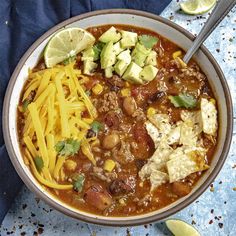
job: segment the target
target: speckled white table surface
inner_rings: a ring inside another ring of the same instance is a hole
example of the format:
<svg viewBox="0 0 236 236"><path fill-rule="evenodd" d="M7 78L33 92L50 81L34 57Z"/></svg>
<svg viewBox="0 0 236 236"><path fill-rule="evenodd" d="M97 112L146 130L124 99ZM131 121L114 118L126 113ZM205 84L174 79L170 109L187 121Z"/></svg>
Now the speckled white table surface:
<svg viewBox="0 0 236 236"><path fill-rule="evenodd" d="M72 219L52 209L43 202L38 199L24 186L5 218L0 229L0 235L37 235L54 236L59 235L74 236L103 236L110 235L124 236L128 235L137 236L145 236L168 235L161 223L154 223L149 225L126 228L128 227L119 228L105 227L88 224ZM214 192L210 188L196 201L186 208L172 217L181 219L192 224L198 229L202 236L225 236L236 236L236 192L232 189L236 187L236 127L234 124L234 134L230 152L227 160L223 168L213 184ZM207 47L214 56L220 65L225 75L231 90L232 98L236 106L236 6L228 15L212 34L205 43ZM161 15L180 25L194 34L198 33L209 15L208 13L201 16L189 16L178 13L179 5L178 0L174 0L165 10ZM234 117L236 117L236 113L234 108Z"/></svg>

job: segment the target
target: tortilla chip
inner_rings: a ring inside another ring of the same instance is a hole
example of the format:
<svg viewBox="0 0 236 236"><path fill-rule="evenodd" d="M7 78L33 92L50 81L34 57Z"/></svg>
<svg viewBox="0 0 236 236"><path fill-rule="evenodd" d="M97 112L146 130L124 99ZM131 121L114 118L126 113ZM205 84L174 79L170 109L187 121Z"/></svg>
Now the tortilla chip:
<svg viewBox="0 0 236 236"><path fill-rule="evenodd" d="M218 124L217 123L217 112L216 107L214 103L204 98L202 98L201 101L201 114L203 126L203 132L210 135L215 135L217 128Z"/></svg>
<svg viewBox="0 0 236 236"><path fill-rule="evenodd" d="M169 178L167 174L163 172L155 170L155 171L152 172L150 176L151 187L151 191L152 190L161 185L168 182Z"/></svg>
<svg viewBox="0 0 236 236"><path fill-rule="evenodd" d="M190 158L186 155L182 155L177 158L174 158L168 161L167 164L167 168L169 176L170 183L180 180L186 177L192 173L197 172L198 170L196 163Z"/></svg>
<svg viewBox="0 0 236 236"><path fill-rule="evenodd" d="M155 147L156 149L161 139L161 136L158 130L151 122L147 121L146 123L145 121L145 126L147 131L149 135L152 139L155 145Z"/></svg>

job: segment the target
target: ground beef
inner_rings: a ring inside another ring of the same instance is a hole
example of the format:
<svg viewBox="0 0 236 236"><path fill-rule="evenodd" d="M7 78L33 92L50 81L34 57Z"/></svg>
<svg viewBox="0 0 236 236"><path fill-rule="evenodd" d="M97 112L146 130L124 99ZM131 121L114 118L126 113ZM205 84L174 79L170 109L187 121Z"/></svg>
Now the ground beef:
<svg viewBox="0 0 236 236"><path fill-rule="evenodd" d="M195 64L192 64L190 67L184 68L181 69L181 73L179 75L180 78L189 77L193 77L200 81L205 80L206 78L204 74L200 72L200 71L199 67Z"/></svg>
<svg viewBox="0 0 236 236"><path fill-rule="evenodd" d="M98 110L100 113L107 112L113 110L117 110L119 107L118 98L116 93L114 92L109 92L105 94L104 93L103 100L102 98L99 104Z"/></svg>
<svg viewBox="0 0 236 236"><path fill-rule="evenodd" d="M107 80L110 86L111 91L117 92L122 88L124 87L125 83L125 81L121 79L118 75L113 75L112 78L110 78Z"/></svg>
<svg viewBox="0 0 236 236"><path fill-rule="evenodd" d="M134 113L133 112L132 117L136 119L138 121L146 121L146 119L147 119L145 114L141 108L137 108L139 109L136 109Z"/></svg>
<svg viewBox="0 0 236 236"><path fill-rule="evenodd" d="M105 172L104 172L103 168L99 167L93 167L93 173L91 173L91 175L99 179L108 183L109 183L113 180L117 178L117 174L114 172L109 172L111 173Z"/></svg>
<svg viewBox="0 0 236 236"><path fill-rule="evenodd" d="M119 149L115 148L112 151L112 156L119 162L123 164L130 162L134 160L134 157L131 151L131 146L129 142L124 142L126 141L121 140L121 144Z"/></svg>
<svg viewBox="0 0 236 236"><path fill-rule="evenodd" d="M140 206L149 206L147 205L151 202L152 198L150 194L145 195L142 199L141 197L141 199L137 198L134 199L134 202L137 202L137 205Z"/></svg>

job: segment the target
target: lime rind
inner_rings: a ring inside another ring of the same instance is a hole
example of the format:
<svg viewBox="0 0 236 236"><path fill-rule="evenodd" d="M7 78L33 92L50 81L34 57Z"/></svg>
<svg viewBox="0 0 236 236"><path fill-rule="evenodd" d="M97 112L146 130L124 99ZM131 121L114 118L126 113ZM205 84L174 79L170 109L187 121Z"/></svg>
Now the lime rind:
<svg viewBox="0 0 236 236"><path fill-rule="evenodd" d="M166 222L165 222L167 227L171 232L174 236L201 236L199 232L191 225L187 223L184 221L177 219L168 219L170 220L166 220Z"/></svg>
<svg viewBox="0 0 236 236"><path fill-rule="evenodd" d="M182 11L188 14L194 15L206 13L207 12L215 5L216 1L217 0L188 0L188 1L181 3L180 2L180 6L182 10Z"/></svg>
<svg viewBox="0 0 236 236"><path fill-rule="evenodd" d="M69 58L70 57L74 56L78 53L94 44L95 40L94 36L85 30L80 28L76 28L74 27L72 28L66 28L54 34L51 38L46 46L44 51L44 55L45 63L48 68L50 68L63 61Z"/></svg>

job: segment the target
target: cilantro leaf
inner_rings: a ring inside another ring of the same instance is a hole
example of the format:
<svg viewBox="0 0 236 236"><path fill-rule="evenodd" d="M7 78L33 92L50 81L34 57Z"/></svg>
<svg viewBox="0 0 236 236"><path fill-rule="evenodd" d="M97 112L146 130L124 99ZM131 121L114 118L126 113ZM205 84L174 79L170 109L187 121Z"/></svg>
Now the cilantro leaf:
<svg viewBox="0 0 236 236"><path fill-rule="evenodd" d="M97 121L93 121L93 123L91 125L91 129L96 133L97 133L103 128L103 124Z"/></svg>
<svg viewBox="0 0 236 236"><path fill-rule="evenodd" d="M142 35L137 38L139 38L139 42L147 48L151 48L158 42L158 38L155 37L150 35Z"/></svg>
<svg viewBox="0 0 236 236"><path fill-rule="evenodd" d="M172 104L176 107L193 108L197 106L197 99L191 95L187 94L180 94L177 96L169 96L169 98Z"/></svg>
<svg viewBox="0 0 236 236"><path fill-rule="evenodd" d="M41 156L37 156L34 158L34 162L36 167L39 172L41 172L44 166L44 164L43 160Z"/></svg>
<svg viewBox="0 0 236 236"><path fill-rule="evenodd" d="M23 102L22 106L23 112L26 112L27 108L30 103L31 102L27 99L26 98Z"/></svg>
<svg viewBox="0 0 236 236"><path fill-rule="evenodd" d="M72 56L71 56L63 61L63 64L66 65L70 64L72 62L76 59L76 55Z"/></svg>
<svg viewBox="0 0 236 236"><path fill-rule="evenodd" d="M73 188L75 191L80 192L82 191L85 179L85 178L84 174L76 174L72 176L72 180Z"/></svg>
<svg viewBox="0 0 236 236"><path fill-rule="evenodd" d="M55 146L55 149L59 155L64 156L72 156L76 154L80 148L80 142L76 140L69 138L71 139L67 139L63 141L59 141Z"/></svg>
<svg viewBox="0 0 236 236"><path fill-rule="evenodd" d="M94 61L98 60L100 58L100 54L105 44L101 42L99 42L93 46L94 56Z"/></svg>

